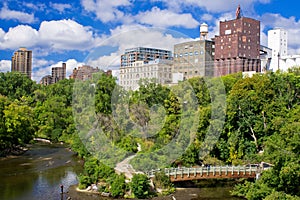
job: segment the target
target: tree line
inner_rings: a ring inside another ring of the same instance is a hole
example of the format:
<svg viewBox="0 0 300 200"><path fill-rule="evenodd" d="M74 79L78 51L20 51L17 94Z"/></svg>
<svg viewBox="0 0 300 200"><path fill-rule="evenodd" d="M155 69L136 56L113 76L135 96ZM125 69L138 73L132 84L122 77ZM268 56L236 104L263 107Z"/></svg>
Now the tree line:
<svg viewBox="0 0 300 200"><path fill-rule="evenodd" d="M232 194L252 199L272 199L276 198L293 199L298 199L300 195L300 161L299 157L300 147L300 68L294 68L286 72L269 72L265 74L257 74L250 77L243 77L241 73L233 74L217 78L208 79L204 77L197 77L189 79L187 83L191 87L173 88L166 87L149 80L141 80L139 90L126 92L117 86L115 78L103 74L95 76L96 83L92 89L95 93L95 116L100 127L113 145L127 152L126 156L137 152L137 156L131 163L135 169L144 168L143 162L151 169L155 162L166 163L166 157L152 157L152 152L158 152L174 140L180 132L188 131L193 129L194 135L190 141L186 141L189 145L180 156L175 158L168 166L192 166L206 164L230 164L235 165L253 163L264 161L274 164L271 170L265 171L260 179L254 183L249 181L237 186ZM87 166L80 178L80 183L83 187L110 177L115 177L107 182L117 187L114 196L123 196L128 189L122 176L113 175L111 168L107 168L93 156L82 142L81 134L88 134L78 130L74 121L73 113L74 109L78 109L74 103L73 95L74 80L65 79L49 86L39 85L22 75L14 72L0 73L0 133L1 153L5 154L16 147L21 146L31 141L33 137L40 137L50 139L54 141L65 141L81 156L85 158ZM127 106L128 112L120 105L111 104L116 87L119 95L123 95ZM190 127L190 123L184 120L184 114L197 116L196 126ZM192 106L185 110L183 100L187 102L197 101L196 107ZM91 89L92 81L81 82L83 90ZM87 103L79 98L75 103L81 105ZM113 115L128 116L116 120ZM175 143L184 149L183 141ZM224 95L217 103L213 104L218 99L220 95ZM215 144L208 144L212 140L217 140ZM143 194L150 194L147 188ZM138 153L138 144L142 146ZM139 192L142 187L136 187ZM193 92L195 96L187 94ZM213 89L209 84L214 84ZM81 115L81 119L87 116ZM218 133L218 139L214 133Z"/></svg>

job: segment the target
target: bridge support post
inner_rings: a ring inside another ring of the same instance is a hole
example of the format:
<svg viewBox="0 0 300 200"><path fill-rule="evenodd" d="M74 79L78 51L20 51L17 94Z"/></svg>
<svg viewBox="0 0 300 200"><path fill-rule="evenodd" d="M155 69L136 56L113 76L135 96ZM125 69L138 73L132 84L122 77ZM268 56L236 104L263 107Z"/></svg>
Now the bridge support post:
<svg viewBox="0 0 300 200"><path fill-rule="evenodd" d="M194 177L196 177L196 168L194 168Z"/></svg>
<svg viewBox="0 0 300 200"><path fill-rule="evenodd" d="M187 177L190 177L190 168L188 168L188 172Z"/></svg>
<svg viewBox="0 0 300 200"><path fill-rule="evenodd" d="M174 172L175 170L174 179L178 178L177 177L177 168L175 168Z"/></svg>
<svg viewBox="0 0 300 200"><path fill-rule="evenodd" d="M226 167L226 177L228 174L228 164Z"/></svg>

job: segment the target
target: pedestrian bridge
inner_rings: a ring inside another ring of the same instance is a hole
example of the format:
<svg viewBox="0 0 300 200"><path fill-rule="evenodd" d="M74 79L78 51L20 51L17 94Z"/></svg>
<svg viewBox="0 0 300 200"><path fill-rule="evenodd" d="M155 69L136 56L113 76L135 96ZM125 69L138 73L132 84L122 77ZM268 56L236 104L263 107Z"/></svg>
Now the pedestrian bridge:
<svg viewBox="0 0 300 200"><path fill-rule="evenodd" d="M270 166L266 167L263 167L248 165L246 166L210 166L194 168L165 168L164 171L166 175L170 177L171 182L184 181L192 180L207 179L226 179L249 178L257 178L260 176L261 172L270 168ZM150 178L154 177L156 172L160 172L161 170L159 169L155 169L157 170L153 170L146 172L146 175Z"/></svg>

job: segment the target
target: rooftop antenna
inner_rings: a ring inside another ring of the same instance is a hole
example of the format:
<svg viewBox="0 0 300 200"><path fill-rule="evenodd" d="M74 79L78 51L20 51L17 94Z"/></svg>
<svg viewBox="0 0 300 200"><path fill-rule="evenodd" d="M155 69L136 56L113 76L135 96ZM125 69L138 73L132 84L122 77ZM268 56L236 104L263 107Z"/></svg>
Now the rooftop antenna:
<svg viewBox="0 0 300 200"><path fill-rule="evenodd" d="M240 5L238 5L236 12L236 19L240 19L242 17L242 13Z"/></svg>

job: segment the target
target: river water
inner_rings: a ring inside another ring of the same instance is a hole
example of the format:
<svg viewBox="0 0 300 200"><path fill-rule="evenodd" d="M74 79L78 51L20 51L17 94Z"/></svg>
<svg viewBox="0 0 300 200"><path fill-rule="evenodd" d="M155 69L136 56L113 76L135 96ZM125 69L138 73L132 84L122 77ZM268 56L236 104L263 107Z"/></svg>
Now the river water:
<svg viewBox="0 0 300 200"><path fill-rule="evenodd" d="M61 145L36 144L31 146L29 151L22 155L13 157L3 158L0 159L0 200L56 200L67 199L68 196L72 196L72 200L86 200L105 199L97 195L76 192L74 185L78 183L77 175L82 172L82 161L75 156L69 149ZM153 198L156 200L172 200L173 195L178 200L220 200L239 199L231 197L229 192L232 188L232 186L222 186L206 187L202 185L197 188L183 188L179 189L171 196ZM61 195L61 185L63 185L65 194Z"/></svg>
<svg viewBox="0 0 300 200"><path fill-rule="evenodd" d="M46 199L51 200L67 199L67 194L63 195L60 194L61 190L60 186L63 185L65 192L72 185L77 184L77 176L82 170L82 165L80 160L70 151L62 145L35 144L31 146L29 151L22 155L13 157L3 158L0 159L0 200L41 200Z"/></svg>

